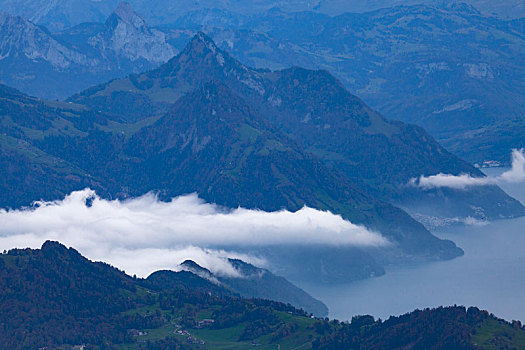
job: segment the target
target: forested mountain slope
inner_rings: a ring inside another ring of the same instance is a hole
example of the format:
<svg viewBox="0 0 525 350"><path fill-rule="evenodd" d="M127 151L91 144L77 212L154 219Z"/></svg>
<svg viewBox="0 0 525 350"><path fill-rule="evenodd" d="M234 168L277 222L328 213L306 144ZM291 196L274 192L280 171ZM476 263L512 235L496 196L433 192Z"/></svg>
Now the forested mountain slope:
<svg viewBox="0 0 525 350"><path fill-rule="evenodd" d="M158 272L145 279L133 278L104 263L94 263L83 257L75 250L54 242L46 242L40 250L16 249L0 254L0 325L0 346L7 349L66 348L77 345L95 349L195 349L227 347L248 348L254 345L292 349L299 346L316 349L359 349L364 347L370 349L417 349L422 347L437 349L489 349L494 347L519 348L525 346L525 329L517 322L511 324L475 308L452 307L418 311L385 321L375 320L370 316L355 316L350 324L311 318L308 314L289 305L258 299L242 299L189 272Z"/></svg>

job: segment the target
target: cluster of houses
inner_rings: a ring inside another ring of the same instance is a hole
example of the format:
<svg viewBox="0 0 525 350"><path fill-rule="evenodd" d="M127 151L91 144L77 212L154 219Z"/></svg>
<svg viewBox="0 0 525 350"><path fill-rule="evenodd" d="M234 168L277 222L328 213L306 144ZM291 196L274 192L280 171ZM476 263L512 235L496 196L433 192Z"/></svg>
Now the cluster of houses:
<svg viewBox="0 0 525 350"><path fill-rule="evenodd" d="M194 337L186 330L182 329L180 325L176 325L176 329L173 333L180 336L186 336L186 341L191 344L197 344L204 345L206 342L203 340L198 339ZM197 322L196 326L195 327L196 329L200 329L211 325L216 321L213 319L204 319L202 320Z"/></svg>
<svg viewBox="0 0 525 350"><path fill-rule="evenodd" d="M134 337L140 336L144 336L148 334L147 332L140 331L136 329L129 329L128 332L128 334Z"/></svg>
<svg viewBox="0 0 525 350"><path fill-rule="evenodd" d="M204 319L202 320L197 322L197 324L196 328L198 329L207 327L211 325L215 322L214 319Z"/></svg>

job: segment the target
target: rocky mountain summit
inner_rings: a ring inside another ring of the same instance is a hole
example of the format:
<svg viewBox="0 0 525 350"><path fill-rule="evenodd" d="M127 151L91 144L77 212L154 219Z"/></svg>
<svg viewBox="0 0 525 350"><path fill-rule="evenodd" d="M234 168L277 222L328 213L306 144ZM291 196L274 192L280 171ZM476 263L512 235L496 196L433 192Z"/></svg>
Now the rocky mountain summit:
<svg viewBox="0 0 525 350"><path fill-rule="evenodd" d="M0 48L0 59L3 61L7 60L22 65L24 61L38 61L45 62L55 69L59 70L68 68L74 65L92 66L98 63L96 61L58 41L54 38L44 29L21 17L8 15L6 12L0 11L0 26L2 42Z"/></svg>
<svg viewBox="0 0 525 350"><path fill-rule="evenodd" d="M85 23L62 32L52 33L28 20L2 12L0 18L0 67L2 71L0 78L3 82L16 87L30 94L52 98L63 98L75 91L112 78L152 68L161 63L165 62L176 54L177 50L167 42L166 36L163 32L149 27L141 17L126 3L121 3L104 23Z"/></svg>
<svg viewBox="0 0 525 350"><path fill-rule="evenodd" d="M98 51L111 62L120 58L124 58L132 62L139 60L143 60L151 64L164 63L175 55L175 49L166 42L166 37L164 33L158 30L149 27L143 18L133 11L131 7L128 3L122 2L108 18L102 31L88 39L88 44Z"/></svg>

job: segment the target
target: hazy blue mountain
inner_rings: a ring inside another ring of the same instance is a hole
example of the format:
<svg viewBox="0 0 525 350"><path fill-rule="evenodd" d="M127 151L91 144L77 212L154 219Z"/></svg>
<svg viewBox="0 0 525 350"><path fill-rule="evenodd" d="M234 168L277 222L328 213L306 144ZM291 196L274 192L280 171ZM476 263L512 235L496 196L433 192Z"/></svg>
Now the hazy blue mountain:
<svg viewBox="0 0 525 350"><path fill-rule="evenodd" d="M462 252L450 242L439 240L403 211L389 204L407 200L413 203L425 202L438 207L444 202L456 204L446 206L447 215L478 215L495 218L523 215L524 207L494 186L463 192L446 191L424 192L405 186L411 177L439 172L481 174L477 169L447 152L420 128L383 118L346 90L341 83L327 72L294 68L281 71L262 71L246 67L218 48L210 38L200 32L179 55L157 69L100 85L72 97L68 103L53 103L39 100L17 93L2 100L6 111L3 121L8 139L27 143L45 156L34 158L34 162L61 160L81 170L94 188L113 197L137 196L155 189L165 200L184 193L196 192L207 201L234 208L239 206L273 211L282 209L297 210L305 205L334 212L355 223L365 225L384 234L395 245L374 251L355 248L270 249L263 252L274 264L271 270L294 280L317 278L324 281L337 282L383 274L382 264L402 261L453 258ZM34 198L57 199L43 189L64 194L73 187L82 188L84 177L70 177L63 171L64 181L75 180L69 187L41 178L31 197L23 193L24 179L9 175L3 191L23 194L5 198L3 206L19 206ZM24 121L28 118L40 121L32 124Z"/></svg>
<svg viewBox="0 0 525 350"><path fill-rule="evenodd" d="M209 10L202 2L199 7L170 2L169 6L178 7L176 17L160 29L151 28L124 2L102 23L86 23L50 35L46 30L22 19L3 15L3 48L0 63L2 81L27 93L48 98L65 97L97 83L152 68L166 61L178 50L182 50L196 31L203 30L213 37L217 44L245 64L258 68L281 69L296 65L312 69L326 69L339 78L349 90L362 98L372 107L388 117L421 125L442 144L456 155L478 164L491 160L508 164L511 148L519 146L499 142L488 144L481 139L479 130L495 124L501 132L493 137L514 131L505 128L508 122L522 117L525 109L525 93L522 82L525 77L525 68L522 61L525 33L523 20L508 21L483 15L465 4L446 3L396 7L358 14L344 14L333 17L317 12L286 12L276 8L241 14L222 6ZM471 152L484 142L485 146L482 152ZM140 3L133 3L145 15Z"/></svg>
<svg viewBox="0 0 525 350"><path fill-rule="evenodd" d="M221 48L226 49L243 62L259 68L282 69L298 63L307 68L325 68L340 79L346 87L386 116L422 126L454 153L473 162L488 160L508 161L511 147L502 151L494 147L485 153L487 159L479 159L480 154L475 154L457 146L462 141L468 149L471 138L476 143L474 132L470 138L460 136L488 125L498 124L521 117L525 108L523 81L525 73L522 57L525 48L523 25L520 21L507 21L483 16L472 7L460 5L398 7L360 14L348 14L331 17L311 12L291 13L275 10L248 18L238 16L239 26L235 21L212 28L198 24L214 23L212 11L208 16L188 15L184 27L206 30L217 42Z"/></svg>
<svg viewBox="0 0 525 350"><path fill-rule="evenodd" d="M329 14L336 15L346 12L365 12L402 5L406 6L423 4L430 6L437 4L445 4L466 3L481 11L484 15L491 16L497 16L503 18L517 18L525 16L525 2L522 0L506 0L502 1L480 0L442 0L438 1L424 0L356 0L352 1L336 0L321 0L317 7L317 11Z"/></svg>
<svg viewBox="0 0 525 350"><path fill-rule="evenodd" d="M112 115L114 119L134 121L159 115L166 111L171 104L184 94L211 79L223 82L262 113L265 117L299 145L377 196L385 200L401 204L419 202L424 202L439 216L493 218L510 217L523 214L523 207L494 186L466 191L453 190L424 192L407 186L409 180L422 174L431 175L441 172L454 174L467 173L477 176L483 176L480 171L446 151L421 128L385 119L347 91L338 80L325 71L312 71L296 67L279 71L267 71L248 68L217 47L211 39L203 34L198 34L179 55L155 70L120 80L115 80L88 90L71 98L72 102L84 104Z"/></svg>
<svg viewBox="0 0 525 350"><path fill-rule="evenodd" d="M166 40L165 34L158 30L148 27L143 19L125 3L121 3L104 23L86 23L52 35L46 28L38 26L22 17L11 16L4 12L0 12L0 81L32 95L49 98L64 98L72 93L109 79L152 68L170 59L177 51Z"/></svg>
<svg viewBox="0 0 525 350"><path fill-rule="evenodd" d="M184 262L180 265L183 269L225 288L246 298L256 298L273 300L285 303L288 303L313 314L319 317L326 317L328 314L328 309L322 302L316 299L284 278L275 275L266 269L259 268L253 265L237 259L228 259L235 270L239 272L239 276L224 276L213 274L208 270L203 268L191 260Z"/></svg>
<svg viewBox="0 0 525 350"><path fill-rule="evenodd" d="M510 166L510 161L509 150L525 148L525 113L520 117L510 118L480 126L454 135L447 139L441 141L447 148L461 150L461 153L480 166L490 166L493 160L499 165Z"/></svg>
<svg viewBox="0 0 525 350"><path fill-rule="evenodd" d="M1 207L19 207L37 199L54 200L73 190L90 186L103 194L120 197L139 195L157 189L164 199L193 191L209 201L232 207L242 206L267 210L299 209L304 205L333 210L352 220L381 230L389 238L400 243L400 247L382 252L378 256L402 256L406 259L428 259L451 258L462 253L452 242L438 240L404 212L364 193L344 175L329 169L271 126L240 98L223 85L210 84L181 98L165 116L154 123L147 120L133 125L111 121L106 115L92 112L79 105L47 102L30 98L18 93L9 99L7 93L2 103L7 117L1 119L6 142L2 144L2 161L8 170L3 178ZM332 282L340 282L382 274L385 270L370 254L358 248L323 249L282 247L261 252L275 263L272 267L297 279L317 279ZM26 145L30 152L15 145ZM23 169L18 169L16 164L23 164ZM30 182L32 191L26 190Z"/></svg>
<svg viewBox="0 0 525 350"><path fill-rule="evenodd" d="M219 9L246 15L255 14L266 11L272 8L279 8L287 12L310 11L332 15L338 15L349 12L356 13L366 12L395 6L423 4L433 6L436 1L426 0L305 0L206 0L202 1L182 0L178 1L160 0L153 1L139 0L128 1L145 16L152 23L158 25L169 24L193 11L204 9L209 10ZM40 0L0 0L0 8L12 14L22 16L37 24L44 25L54 31L63 29L87 22L102 22L113 10L118 4L120 0L55 0L51 2ZM477 8L485 14L506 18L519 18L525 16L525 3L521 0L492 1L488 0L442 0L436 3L451 4L456 3L467 3Z"/></svg>
<svg viewBox="0 0 525 350"><path fill-rule="evenodd" d="M274 211L283 208L295 211L306 205L339 213L353 222L364 224L379 231L392 240L400 243L403 256L447 258L459 253L450 243L438 241L403 212L366 194L344 174L325 166L276 129L245 101L223 84L211 82L179 98L166 114L153 124L138 131L126 145L126 154L133 159L144 159L138 171L131 173L127 182L136 191L160 190L168 197L183 193L196 192L208 201L234 208L238 206ZM367 254L356 248L299 249L296 255L290 247L273 248L271 252L256 250L273 262L279 262L271 266L277 269L281 266L283 275L302 280L308 277L334 282L384 273L383 269ZM192 44L191 51L185 51L181 54L203 55L197 48L206 43L197 38ZM357 268L351 267L356 265L351 261L359 261ZM185 67L196 69L198 64ZM175 70L181 75L182 70Z"/></svg>
<svg viewBox="0 0 525 350"><path fill-rule="evenodd" d="M260 87L257 82L268 84L256 71L247 68L216 48L210 39L200 33L176 59L149 73L153 78L149 79L134 74L126 84L137 84L143 96L129 89L121 93L117 90L100 100L94 111L107 109L108 113L94 112L74 103L53 103L34 99L17 93L15 102L8 94L3 101L6 116L3 120L7 137L15 142L26 142L46 156L35 157L34 162L46 161L50 165L56 157L81 170L94 188L113 197L137 196L155 189L164 198L195 192L208 201L234 208L239 206L269 210L297 210L306 205L339 213L353 222L363 224L380 232L396 244L384 250L368 252L358 248L322 249L271 249L265 253L269 260L296 279L315 278L326 281L337 282L383 274L384 269L377 259L388 261L453 258L462 252L453 243L437 239L403 211L368 194L346 174L327 165L282 133L238 92L244 91L248 95L253 91L260 97ZM30 194L24 193L26 177L8 176L3 191L14 195L3 197L2 206L21 206L36 198L55 199L59 192L64 194L73 187L83 188L82 177L72 177L64 170L63 181L76 180L68 187L42 176ZM220 78L223 68L229 72L231 88L224 83L207 81ZM145 95L155 87L165 90L166 94ZM24 123L25 118L39 119L41 123ZM363 110L368 111L356 98L349 96ZM145 119L140 111L156 114ZM169 98L162 102L151 98ZM366 117L355 114L357 119ZM199 84L193 87L186 83Z"/></svg>

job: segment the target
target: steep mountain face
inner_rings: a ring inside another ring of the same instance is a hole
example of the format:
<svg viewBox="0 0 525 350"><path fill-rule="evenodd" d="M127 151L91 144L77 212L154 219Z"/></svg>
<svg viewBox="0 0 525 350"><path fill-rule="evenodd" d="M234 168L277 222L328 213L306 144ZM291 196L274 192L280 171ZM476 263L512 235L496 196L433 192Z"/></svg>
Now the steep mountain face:
<svg viewBox="0 0 525 350"><path fill-rule="evenodd" d="M199 32L178 56L156 70L98 86L72 97L69 101L88 105L93 108L113 114L112 119L133 121L158 115L183 94L211 79L220 81L241 96L275 126L300 146L369 191L385 200L406 206L413 202L423 203L439 216L493 218L510 217L524 214L524 207L495 186L467 191L423 191L407 186L410 179L422 175L433 175L441 172L453 174L466 173L476 176L484 176L480 171L446 151L421 128L385 119L347 91L338 80L325 71L313 71L297 68L271 72L248 68L232 58L229 54L217 48L211 39ZM122 104L122 101L140 101L133 104Z"/></svg>
<svg viewBox="0 0 525 350"><path fill-rule="evenodd" d="M49 62L54 68L65 68L73 64L83 64L87 65L94 63L89 61L87 57L71 50L52 38L44 29L35 25L24 18L11 16L2 11L0 14L0 24L2 39L0 55L3 59L9 57L13 59L40 60Z"/></svg>
<svg viewBox="0 0 525 350"><path fill-rule="evenodd" d="M33 201L42 199L51 200L57 198L70 191L82 189L86 187L96 188L100 193L107 193L99 180L92 176L91 170L81 165L64 160L60 155L54 155L45 151L38 143L43 139L52 135L58 139L64 139L86 135L87 129L92 128L95 123L107 124L107 119L102 115L93 113L85 107L61 102L47 102L27 96L14 89L0 85L0 127L2 131L0 135L0 161L2 172L0 183L1 190L0 207L15 207L29 204ZM99 143L104 140L99 138Z"/></svg>
<svg viewBox="0 0 525 350"><path fill-rule="evenodd" d="M70 87L75 83L67 83L61 72L76 72L80 66L88 70L100 63L96 59L73 49L53 37L44 29L20 17L15 17L8 15L4 12L0 12L0 69L1 73L0 80L6 83L21 89L29 93L36 94L46 89L48 97L53 95L64 88L48 83L58 78L58 84L63 83ZM95 83L96 79L90 82Z"/></svg>
<svg viewBox="0 0 525 350"><path fill-rule="evenodd" d="M210 13L206 16L199 16L200 12L189 14L175 26L205 31L214 38L220 47L227 50L244 63L260 68L280 69L298 64L313 69L324 68L333 73L348 89L364 99L367 103L388 117L422 126L454 153L472 162L480 162L472 153L458 146L459 142L477 142L476 134L470 138L459 136L489 125L522 117L525 106L523 83L525 68L519 57L523 56L524 38L523 26L520 21L508 21L484 16L473 8L462 4L431 4L426 6L395 7L361 14L345 14L332 17L313 12L289 13L275 9L250 17ZM508 161L511 149L506 147L503 158L496 147L490 147L486 160ZM225 18L228 22L211 27L216 21ZM173 35L178 37L180 32L173 29Z"/></svg>
<svg viewBox="0 0 525 350"><path fill-rule="evenodd" d="M192 261L186 261L181 264L181 268L203 278L212 281L218 285L242 296L246 298L252 298L269 299L293 305L319 317L326 317L328 314L328 309L322 302L312 297L307 293L294 285L284 278L272 274L269 270L256 267L241 260L235 259L228 259L233 267L240 274L237 277L213 275L208 270L204 269Z"/></svg>
<svg viewBox="0 0 525 350"><path fill-rule="evenodd" d="M306 206L337 212L354 223L364 224L380 232L398 244L404 255L451 257L459 252L448 242L439 241L403 212L366 194L343 174L333 169L328 169L322 162L302 151L295 143L277 131L241 98L224 85L212 82L178 99L167 114L150 126L144 128L131 137L127 145L127 155L133 159L144 159L137 171L130 173L126 183L140 193L153 189L159 190L168 198L181 193L196 192L207 201L230 207L256 208L268 211L273 211L285 208L294 211ZM276 263L271 266L277 269L280 265L283 274L301 280L308 277L334 282L384 273L383 269L366 253L356 248L324 249L304 247L292 255L290 248L274 248L272 253L257 251ZM360 261L357 269L351 268L353 261ZM311 269L307 274L306 265Z"/></svg>
<svg viewBox="0 0 525 350"><path fill-rule="evenodd" d="M157 109L156 113L163 113L169 103L175 102L162 117L153 116L145 119L139 115L134 115L135 124L129 124L129 115L117 113L119 108L129 107L117 95L115 109L106 114L84 111L85 117L78 117L84 107L71 103L57 103L55 114L49 112L45 126L24 129L17 125L23 122L20 111L8 112L4 122L17 121L10 136L27 142L53 157L62 159L84 171L88 179L102 179L95 188L114 196L136 196L155 189L166 199L182 194L196 192L207 201L230 207L256 208L271 211L283 209L297 210L306 205L340 214L351 221L379 231L395 244L385 250L368 252L359 248L321 249L271 249L266 254L276 269L280 268L298 280L317 276L320 280L337 282L383 274L384 270L377 259L392 260L451 258L462 253L452 242L438 240L404 212L367 194L345 174L326 165L279 131L246 101L263 98L270 81L263 75L242 65L215 47L212 41L200 33L176 59L146 75L132 76L129 81L132 87L134 81L143 84L144 98L139 99L127 88L128 99L137 102L146 101ZM21 96L26 108L21 111L26 115L36 117L41 111L30 104L39 101ZM23 197L3 205L16 206L26 204ZM185 94L190 82L203 84ZM226 83L204 83L212 78L223 79ZM49 103L41 102L43 110L49 110ZM46 188L46 179L42 177L40 188ZM115 101L115 94L110 94L107 101ZM145 95L156 89L162 93ZM102 104L94 110L104 110ZM244 94L245 99L232 89ZM93 90L105 91L102 87Z"/></svg>
<svg viewBox="0 0 525 350"><path fill-rule="evenodd" d="M429 195L415 189L399 191L411 177L434 172L468 172L478 176L477 170L446 152L419 128L386 120L346 91L338 81L326 72L295 68L277 72L255 70L244 66L220 49L205 34L198 34L181 54L155 70L95 87L74 97L67 103L49 103L19 95L6 98L6 125L14 124L8 135L82 170L101 192L116 197L136 196L154 190L165 200L181 194L196 192L207 201L232 208L239 206L273 211L282 209L297 210L305 205L333 212L381 233L392 242L391 246L376 250L342 247L338 249L326 247L268 249L263 252L274 264L271 269L295 280L315 277L323 281L337 282L383 274L382 263L416 260L453 258L462 252L450 242L439 240L404 212L377 197L393 201L405 196L413 200ZM524 208L494 186L479 192L464 192L471 198L484 198L482 215L520 215ZM28 127L20 124L28 117L47 123ZM454 193L438 193L433 199L454 200ZM468 213L472 212L471 202L458 202L458 206ZM4 204L14 206L28 204L21 198ZM20 99L24 108L19 108L11 99ZM89 110L73 101L94 108ZM42 187L47 188L43 177Z"/></svg>
<svg viewBox="0 0 525 350"><path fill-rule="evenodd" d="M147 26L144 20L134 12L127 3L122 3L110 16L104 24L89 23L58 33L51 34L46 29L20 17L11 16L4 12L0 14L0 75L2 81L27 93L50 98L63 98L70 95L72 91L78 91L100 82L134 72L150 69L165 62L175 54L176 50L166 42L165 34Z"/></svg>
<svg viewBox="0 0 525 350"><path fill-rule="evenodd" d="M114 55L117 60L120 56L130 61L144 60L149 63L164 63L175 55L175 51L171 46L167 45L164 33L151 28L146 24L145 20L136 14L128 3L120 3L116 9L109 17L106 21L104 29L96 35L88 39L88 43L103 55L113 62L116 60L109 56Z"/></svg>

